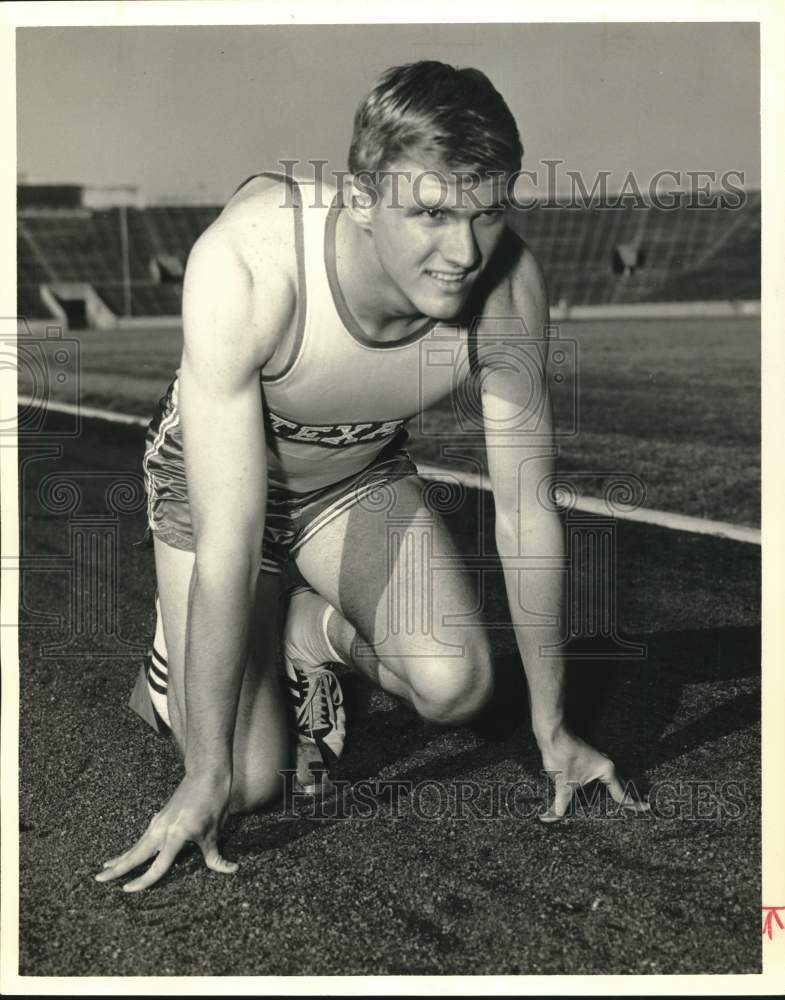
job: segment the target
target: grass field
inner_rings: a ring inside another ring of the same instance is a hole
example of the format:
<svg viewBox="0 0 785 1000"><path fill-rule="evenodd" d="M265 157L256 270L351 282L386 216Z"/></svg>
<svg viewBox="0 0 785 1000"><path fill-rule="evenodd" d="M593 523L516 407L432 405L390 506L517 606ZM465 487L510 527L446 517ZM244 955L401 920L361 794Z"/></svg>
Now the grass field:
<svg viewBox="0 0 785 1000"><path fill-rule="evenodd" d="M561 470L588 474L580 479L586 492L600 494L609 473L635 473L646 485L646 506L684 514L755 526L760 524L760 367L759 320L752 318L715 320L649 320L565 323L558 331L561 341L574 341L577 375L577 434L559 438ZM80 396L84 403L149 417L179 363L182 334L172 329L143 331L88 331L77 333L81 350ZM414 457L444 465L456 465L456 459L441 454L446 441L454 450L454 403L450 398L412 424ZM553 382L555 412L563 430L574 409L566 392Z"/></svg>
<svg viewBox="0 0 785 1000"><path fill-rule="evenodd" d="M595 639L570 661L569 709L574 728L600 745L652 798L652 812L643 817L596 815L586 808L556 827L492 810L464 818L439 812L439 800L379 799L373 817L271 810L231 821L225 853L242 864L236 876L221 879L188 853L155 890L134 897L90 878L104 859L127 847L174 788L181 767L174 749L125 708L152 627L154 580L151 552L136 545L145 524L141 503L130 502L104 521L109 486L139 472L142 431L86 420L80 437L58 441L55 417L21 454L23 584L21 620L20 936L21 972L26 975L211 975L621 973L740 973L760 970L760 549L754 546L622 521L616 535L618 633L645 647L642 658L608 659L606 639ZM758 517L758 328L753 322L571 324L561 332L579 343L580 434L563 442L563 467L595 473L632 471L646 480L648 506L756 525ZM545 792L498 568L486 578L484 611L490 622L498 691L491 711L471 727L441 731L358 679L348 676L349 742L336 777L349 783L343 802L362 778L437 782L430 793L452 795L463 781L481 789L481 808L497 791L529 783L528 806L540 806ZM172 333L81 334L83 401L147 415L177 364L178 340ZM460 550L470 552L479 531L491 536L491 512L472 491L448 521ZM417 454L438 461L427 426L415 442ZM90 574L76 565L83 551L92 551ZM95 556L101 536L111 540L103 562ZM449 403L428 418L444 427Z"/></svg>

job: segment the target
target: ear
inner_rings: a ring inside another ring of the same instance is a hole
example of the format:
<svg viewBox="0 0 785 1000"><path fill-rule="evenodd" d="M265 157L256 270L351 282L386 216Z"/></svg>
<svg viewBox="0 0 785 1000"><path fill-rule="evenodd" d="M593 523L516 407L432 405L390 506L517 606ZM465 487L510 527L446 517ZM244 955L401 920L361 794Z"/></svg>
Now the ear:
<svg viewBox="0 0 785 1000"><path fill-rule="evenodd" d="M353 222L370 233L373 226L373 211L378 203L380 195L377 184L377 179L373 172L368 171L356 174L349 174L346 178L344 189L344 205Z"/></svg>

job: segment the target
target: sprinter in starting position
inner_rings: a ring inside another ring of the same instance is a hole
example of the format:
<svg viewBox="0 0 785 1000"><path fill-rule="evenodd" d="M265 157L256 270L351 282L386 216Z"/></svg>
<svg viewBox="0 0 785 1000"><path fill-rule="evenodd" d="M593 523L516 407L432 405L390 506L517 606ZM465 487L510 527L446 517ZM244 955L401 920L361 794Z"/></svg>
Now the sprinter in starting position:
<svg viewBox="0 0 785 1000"><path fill-rule="evenodd" d="M282 793L280 771L290 765L290 730L297 734L299 776L305 785L310 764L333 761L342 750L345 726L340 685L330 664L351 665L432 722L453 726L473 717L493 690L492 656L466 570L404 447L406 421L451 392L477 388L495 510L495 537L529 694L533 730L545 769L555 776L555 796L543 820L563 817L575 788L597 778L626 806L646 808L626 795L610 759L570 732L564 717L565 665L554 652L561 635L563 537L558 513L543 503L542 486L554 472L544 339L549 312L544 279L534 255L513 230L503 195L523 156L516 124L502 97L482 73L429 61L388 69L357 111L347 174L334 189L267 173L247 180L195 245L188 261L183 294L184 348L180 370L150 428L144 462L157 575L158 617L152 659L134 691L133 706L157 727L169 726L184 757L185 774L171 798L131 849L106 864L98 880L114 880L155 857L151 865L124 888L139 891L160 879L188 840L198 844L210 869L234 871L218 848L221 825L229 812L258 809ZM392 621L402 606L421 610L414 629ZM287 701L280 690L277 666L282 635Z"/></svg>

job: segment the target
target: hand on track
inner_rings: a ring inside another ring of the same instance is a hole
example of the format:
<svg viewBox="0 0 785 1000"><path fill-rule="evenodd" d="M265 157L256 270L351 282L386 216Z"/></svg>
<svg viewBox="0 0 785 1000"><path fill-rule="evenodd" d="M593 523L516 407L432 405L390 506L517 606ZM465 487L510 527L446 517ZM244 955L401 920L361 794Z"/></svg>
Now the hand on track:
<svg viewBox="0 0 785 1000"><path fill-rule="evenodd" d="M564 728L545 747L541 747L544 767L553 780L555 788L553 801L540 817L541 822L550 823L563 819L578 788L597 780L605 785L614 801L623 807L636 812L645 812L649 810L649 804L634 797L626 790L619 778L612 760Z"/></svg>
<svg viewBox="0 0 785 1000"><path fill-rule="evenodd" d="M218 836L228 810L228 793L216 787L216 782L186 775L164 808L154 816L147 829L134 845L122 854L104 863L103 870L94 877L100 882L108 882L121 877L154 857L154 861L147 870L123 886L124 891L133 892L144 890L161 879L170 868L182 848L189 842L196 843L200 849L207 867L214 871L226 874L236 872L238 865L223 858L218 847Z"/></svg>

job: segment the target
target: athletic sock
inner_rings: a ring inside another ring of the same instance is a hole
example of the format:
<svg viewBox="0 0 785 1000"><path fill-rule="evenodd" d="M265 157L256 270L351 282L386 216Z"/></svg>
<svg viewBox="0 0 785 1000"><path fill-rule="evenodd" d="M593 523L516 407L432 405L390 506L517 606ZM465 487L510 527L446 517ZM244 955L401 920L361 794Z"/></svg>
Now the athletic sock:
<svg viewBox="0 0 785 1000"><path fill-rule="evenodd" d="M165 641L159 600L156 595L156 625L153 643L147 662L147 673L148 689L153 706L160 717L167 726L171 725L169 716L167 696L168 684L168 653Z"/></svg>
<svg viewBox="0 0 785 1000"><path fill-rule="evenodd" d="M291 595L284 634L284 647L286 656L291 661L297 661L298 668L306 670L330 662L346 663L345 659L339 655L328 636L328 624L335 610L328 602L311 590L299 590Z"/></svg>

